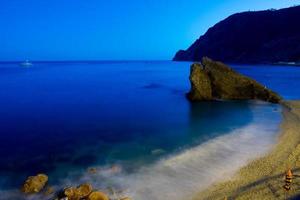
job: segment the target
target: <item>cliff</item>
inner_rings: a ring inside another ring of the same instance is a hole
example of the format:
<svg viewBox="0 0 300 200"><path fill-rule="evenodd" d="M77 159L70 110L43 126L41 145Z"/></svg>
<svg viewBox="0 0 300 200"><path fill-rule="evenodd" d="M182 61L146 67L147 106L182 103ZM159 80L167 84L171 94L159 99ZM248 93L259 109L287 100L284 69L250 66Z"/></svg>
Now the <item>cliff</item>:
<svg viewBox="0 0 300 200"><path fill-rule="evenodd" d="M274 92L268 89L254 80L238 73L229 67L222 63L214 61L206 57L204 57L201 64L196 63L191 66L190 83L191 81L191 90L188 94L188 98L192 101L198 101L219 99L230 100L237 100L258 99L269 102L276 103L280 102L281 97Z"/></svg>
<svg viewBox="0 0 300 200"><path fill-rule="evenodd" d="M211 58L225 62L240 63L266 63L289 62L300 62L300 28L299 24L300 14L300 6L296 6L294 7L277 10L272 10L252 12L247 12L235 14L220 22L211 28L193 44L186 50L182 50L178 51L173 60L180 61L200 61L203 56L207 56Z"/></svg>

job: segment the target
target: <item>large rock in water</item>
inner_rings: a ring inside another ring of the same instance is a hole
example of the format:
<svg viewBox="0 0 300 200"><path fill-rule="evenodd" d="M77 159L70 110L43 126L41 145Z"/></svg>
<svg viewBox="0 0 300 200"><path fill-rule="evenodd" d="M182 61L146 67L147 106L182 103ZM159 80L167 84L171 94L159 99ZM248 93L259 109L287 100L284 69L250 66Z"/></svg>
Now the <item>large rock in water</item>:
<svg viewBox="0 0 300 200"><path fill-rule="evenodd" d="M230 100L237 100L258 99L274 103L278 103L281 99L279 95L252 79L242 75L236 72L232 69L224 64L223 63L214 61L206 57L204 57L201 64L196 63L191 66L190 83L191 81L191 90L188 94L188 98L193 101L198 101L219 99Z"/></svg>

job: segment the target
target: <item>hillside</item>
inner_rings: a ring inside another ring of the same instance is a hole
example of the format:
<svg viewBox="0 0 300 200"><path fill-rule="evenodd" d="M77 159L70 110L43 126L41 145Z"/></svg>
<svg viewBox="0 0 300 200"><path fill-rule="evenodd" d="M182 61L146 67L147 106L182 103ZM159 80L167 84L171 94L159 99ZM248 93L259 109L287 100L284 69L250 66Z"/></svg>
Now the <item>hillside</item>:
<svg viewBox="0 0 300 200"><path fill-rule="evenodd" d="M252 12L246 12L234 14L210 28L206 33L197 40L186 50L182 50L178 51L173 60L178 61L200 61L202 57L207 56L213 59L225 62L244 63L265 63L288 62L300 62L300 6L293 7L277 10L271 10Z"/></svg>

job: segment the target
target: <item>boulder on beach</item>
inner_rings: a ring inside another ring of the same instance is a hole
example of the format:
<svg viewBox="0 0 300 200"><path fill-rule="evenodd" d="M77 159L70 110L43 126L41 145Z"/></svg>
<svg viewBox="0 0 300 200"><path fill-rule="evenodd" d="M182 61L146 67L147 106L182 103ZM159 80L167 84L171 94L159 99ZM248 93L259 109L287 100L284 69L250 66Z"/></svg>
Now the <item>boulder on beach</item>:
<svg viewBox="0 0 300 200"><path fill-rule="evenodd" d="M273 103L278 103L281 101L281 97L277 94L266 87L262 85L256 81L250 78L240 74L232 69L228 66L220 62L214 61L206 57L202 58L202 63L196 63L192 64L190 74L191 90L188 94L188 98L192 101L200 101L220 99L225 100L240 100L257 99Z"/></svg>
<svg viewBox="0 0 300 200"><path fill-rule="evenodd" d="M48 180L48 176L44 174L39 174L35 176L32 176L28 177L23 186L21 189L22 192L26 194L35 193L37 193L41 191L45 186Z"/></svg>
<svg viewBox="0 0 300 200"><path fill-rule="evenodd" d="M73 187L69 187L69 188L64 189L64 196L71 200L79 199L78 195L77 194L77 189Z"/></svg>
<svg viewBox="0 0 300 200"><path fill-rule="evenodd" d="M88 197L90 193L91 193L93 189L91 185L87 183L81 185L76 188L72 187L67 188L64 190L64 194L68 199L69 200L79 200Z"/></svg>
<svg viewBox="0 0 300 200"><path fill-rule="evenodd" d="M93 189L91 185L86 183L87 184L83 184L78 187L77 188L77 193L80 198L84 198L88 196L92 191Z"/></svg>

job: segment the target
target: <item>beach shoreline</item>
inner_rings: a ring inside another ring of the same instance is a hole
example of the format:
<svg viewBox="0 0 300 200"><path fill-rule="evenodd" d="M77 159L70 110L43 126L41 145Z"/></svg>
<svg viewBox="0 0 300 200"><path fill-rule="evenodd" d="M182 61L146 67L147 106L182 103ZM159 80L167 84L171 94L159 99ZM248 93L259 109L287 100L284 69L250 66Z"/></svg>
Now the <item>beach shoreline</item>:
<svg viewBox="0 0 300 200"><path fill-rule="evenodd" d="M299 132L300 128L300 101L284 101L282 104L283 107L282 114L283 119L280 128L281 131L278 137L278 142L267 155L264 156L251 162L246 166L242 168L229 180L220 183L216 183L208 188L198 193L194 196L193 200L199 200L236 199L284 199L293 198L300 194L300 178L293 179L291 189L288 193L283 189L285 173L290 168L294 174L300 174L300 136Z"/></svg>

